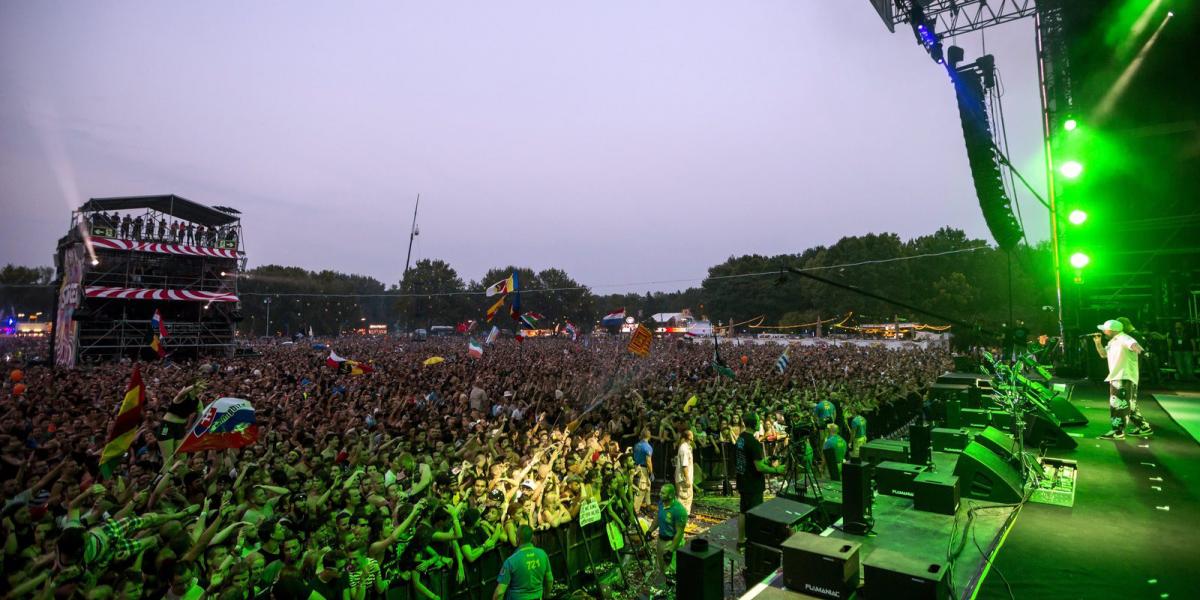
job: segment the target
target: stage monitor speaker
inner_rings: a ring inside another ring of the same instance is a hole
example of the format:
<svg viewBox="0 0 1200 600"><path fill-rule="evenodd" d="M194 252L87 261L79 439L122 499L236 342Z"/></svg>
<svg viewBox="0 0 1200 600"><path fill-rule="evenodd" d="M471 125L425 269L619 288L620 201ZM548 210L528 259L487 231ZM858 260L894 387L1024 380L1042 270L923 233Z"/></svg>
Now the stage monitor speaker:
<svg viewBox="0 0 1200 600"><path fill-rule="evenodd" d="M833 600L844 600L851 597L857 589L859 581L859 563L860 543L847 540L808 533L797 533L784 542L782 549L783 579L787 587L811 596Z"/></svg>
<svg viewBox="0 0 1200 600"><path fill-rule="evenodd" d="M1070 402L1068 398L1060 394L1053 396L1048 403L1051 411L1058 420L1062 426L1084 426L1088 424L1088 420L1078 408Z"/></svg>
<svg viewBox="0 0 1200 600"><path fill-rule="evenodd" d="M702 551L691 550L691 544L685 544L678 549L676 556L677 569L676 586L676 598L694 598L698 600L721 600L724 596L724 587L723 576L724 572L723 551L719 545L711 544Z"/></svg>
<svg viewBox="0 0 1200 600"><path fill-rule="evenodd" d="M865 534L868 528L868 521L867 517L871 512L873 500L873 494L871 488L871 467L859 461L845 461L842 466L842 493L841 514L844 528L848 533Z"/></svg>
<svg viewBox="0 0 1200 600"><path fill-rule="evenodd" d="M959 478L953 475L937 472L925 472L917 476L914 481L914 509L921 511L949 515L957 514L960 500Z"/></svg>
<svg viewBox="0 0 1200 600"><path fill-rule="evenodd" d="M988 427L978 434L977 434L974 441L988 448L1000 457L1006 462L1015 463L1017 460L1018 445L1014 437L994 427Z"/></svg>
<svg viewBox="0 0 1200 600"><path fill-rule="evenodd" d="M791 536L800 525L813 514L816 508L810 505L782 498L775 498L756 507L747 512L745 520L745 529L748 542L752 542L772 548L779 548L782 543Z"/></svg>
<svg viewBox="0 0 1200 600"><path fill-rule="evenodd" d="M965 426L979 428L984 428L992 425L992 411L986 409L968 408L961 409L961 426Z"/></svg>
<svg viewBox="0 0 1200 600"><path fill-rule="evenodd" d="M1034 448L1051 447L1061 449L1075 449L1078 445L1077 441L1058 425L1036 413L1030 413L1026 419L1025 443L1028 448Z"/></svg>
<svg viewBox="0 0 1200 600"><path fill-rule="evenodd" d="M909 498L914 498L914 481L917 475L925 471L925 466L893 462L882 462L875 467L876 488L880 494Z"/></svg>
<svg viewBox="0 0 1200 600"><path fill-rule="evenodd" d="M1013 464L995 453L991 448L980 443L978 436L976 441L971 442L959 456L953 473L959 478L960 494L965 497L1002 503L1019 503L1023 496L1023 480L1021 475Z"/></svg>
<svg viewBox="0 0 1200 600"><path fill-rule="evenodd" d="M932 441L931 437L932 425L924 423L918 423L912 425L909 429L910 452L909 463L917 465L927 465L931 464Z"/></svg>
<svg viewBox="0 0 1200 600"><path fill-rule="evenodd" d="M970 435L966 429L935 428L931 432L931 440L933 449L940 452L957 453L962 451L970 440Z"/></svg>
<svg viewBox="0 0 1200 600"><path fill-rule="evenodd" d="M772 547L748 541L745 548L745 573L747 588L751 587L771 574L780 567L782 560L782 550L778 547ZM681 598L684 596L676 596Z"/></svg>
<svg viewBox="0 0 1200 600"><path fill-rule="evenodd" d="M948 581L949 576L946 564L940 561L932 562L900 552L883 548L876 548L864 559L864 581L863 596L869 600L948 600L950 596Z"/></svg>

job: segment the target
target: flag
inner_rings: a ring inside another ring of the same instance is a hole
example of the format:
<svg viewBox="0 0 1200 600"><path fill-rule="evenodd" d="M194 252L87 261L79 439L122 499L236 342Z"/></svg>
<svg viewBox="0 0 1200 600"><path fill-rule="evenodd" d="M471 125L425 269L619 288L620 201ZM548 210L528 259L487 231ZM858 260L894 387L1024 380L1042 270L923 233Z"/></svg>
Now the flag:
<svg viewBox="0 0 1200 600"><path fill-rule="evenodd" d="M516 273L514 272L508 277L489 286L486 290L486 297L491 297L498 294L505 295L516 290Z"/></svg>
<svg viewBox="0 0 1200 600"><path fill-rule="evenodd" d="M258 436L254 407L245 399L222 397L205 407L195 425L178 447L177 452L182 453L208 450L235 449L254 443Z"/></svg>
<svg viewBox="0 0 1200 600"><path fill-rule="evenodd" d="M621 308L609 313L601 320L602 325L611 326L620 325L625 319L625 308Z"/></svg>
<svg viewBox="0 0 1200 600"><path fill-rule="evenodd" d="M168 337L168 332L164 322L161 318L160 312L156 309L151 320L151 326L152 332L156 332L158 337L164 339Z"/></svg>
<svg viewBox="0 0 1200 600"><path fill-rule="evenodd" d="M577 330L575 326L568 320L565 327L566 334L567 333L572 341L575 341L577 338Z"/></svg>
<svg viewBox="0 0 1200 600"><path fill-rule="evenodd" d="M525 312L520 318L524 326L530 329L537 329L541 321L545 319L544 315L534 312Z"/></svg>
<svg viewBox="0 0 1200 600"><path fill-rule="evenodd" d="M459 323L456 327L456 332L464 334L469 334L474 328L476 324L476 320L470 320Z"/></svg>
<svg viewBox="0 0 1200 600"><path fill-rule="evenodd" d="M487 322L491 322L495 316L503 306L505 301L506 296L501 296L501 298L491 307L487 310L486 317Z"/></svg>
<svg viewBox="0 0 1200 600"><path fill-rule="evenodd" d="M483 353L483 346L474 340L469 340L468 348L468 352L471 357L477 358L481 358Z"/></svg>
<svg viewBox="0 0 1200 600"><path fill-rule="evenodd" d="M639 324L633 334L627 348L630 352L639 356L646 356L650 353L653 336L649 328Z"/></svg>
<svg viewBox="0 0 1200 600"><path fill-rule="evenodd" d="M430 366L438 364L444 362L444 358L440 356L432 356L421 363L425 366Z"/></svg>
<svg viewBox="0 0 1200 600"><path fill-rule="evenodd" d="M155 351L156 355L161 359L165 357L166 353L165 348L162 343L159 335L154 335L149 345L150 348Z"/></svg>
<svg viewBox="0 0 1200 600"><path fill-rule="evenodd" d="M518 329L515 334L515 338L518 343L524 342L525 336L524 330Z"/></svg>
<svg viewBox="0 0 1200 600"><path fill-rule="evenodd" d="M495 341L499 334L499 330L497 326L493 326L486 337L485 343L490 345Z"/></svg>
<svg viewBox="0 0 1200 600"><path fill-rule="evenodd" d="M518 277L516 272L513 273L511 277L512 284L513 300L510 309L510 315L513 320L519 320L521 315L521 301L519 289Z"/></svg>
<svg viewBox="0 0 1200 600"><path fill-rule="evenodd" d="M719 352L719 341L714 332L713 341L714 350L713 367L716 373L727 378L732 379L736 379L734 372L721 358Z"/></svg>
<svg viewBox="0 0 1200 600"><path fill-rule="evenodd" d="M686 402L683 408L683 413L690 413L691 408L695 407L698 402L698 395L693 394Z"/></svg>
<svg viewBox="0 0 1200 600"><path fill-rule="evenodd" d="M310 325L308 329L308 337L311 338L313 337L313 329Z"/></svg>
<svg viewBox="0 0 1200 600"><path fill-rule="evenodd" d="M354 375L360 375L374 372L371 365L342 357L331 349L330 354L326 361L328 366L337 369L339 373Z"/></svg>
<svg viewBox="0 0 1200 600"><path fill-rule="evenodd" d="M788 352L790 348L785 348L784 352L779 357L776 362L776 369L778 373L782 375L788 368L789 362Z"/></svg>
<svg viewBox="0 0 1200 600"><path fill-rule="evenodd" d="M101 453L99 463L106 476L111 473L111 464L127 452L135 438L143 420L145 389L141 376L139 367L135 365L117 414L111 425L108 437Z"/></svg>

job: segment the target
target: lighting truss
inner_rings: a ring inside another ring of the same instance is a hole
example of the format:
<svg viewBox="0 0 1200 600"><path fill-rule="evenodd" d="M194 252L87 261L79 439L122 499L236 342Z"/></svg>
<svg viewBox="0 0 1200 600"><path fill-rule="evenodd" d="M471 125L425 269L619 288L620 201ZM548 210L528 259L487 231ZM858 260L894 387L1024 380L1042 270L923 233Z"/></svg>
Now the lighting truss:
<svg viewBox="0 0 1200 600"><path fill-rule="evenodd" d="M888 28L894 32L896 25L912 22L914 5L922 11L926 21L935 25L936 34L943 38L971 32L1034 15L1037 11L1037 1L1028 0L872 0Z"/></svg>

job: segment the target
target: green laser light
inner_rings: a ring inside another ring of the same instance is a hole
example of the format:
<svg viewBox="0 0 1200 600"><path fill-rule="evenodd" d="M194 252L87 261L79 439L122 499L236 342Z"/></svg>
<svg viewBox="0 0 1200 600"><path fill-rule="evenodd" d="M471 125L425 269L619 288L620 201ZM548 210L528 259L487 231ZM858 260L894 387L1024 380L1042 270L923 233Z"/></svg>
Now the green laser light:
<svg viewBox="0 0 1200 600"><path fill-rule="evenodd" d="M1077 128L1078 124L1075 119L1069 119L1064 122L1063 128L1068 132L1073 131Z"/></svg>
<svg viewBox="0 0 1200 600"><path fill-rule="evenodd" d="M1087 266L1090 262L1090 258L1085 254L1081 252L1077 252L1072 254L1069 260L1072 266L1077 269L1081 269Z"/></svg>
<svg viewBox="0 0 1200 600"><path fill-rule="evenodd" d="M1074 179L1080 176L1083 170L1083 166L1078 161L1068 160L1063 163L1060 167L1060 173L1065 177L1069 179Z"/></svg>
<svg viewBox="0 0 1200 600"><path fill-rule="evenodd" d="M1069 222L1074 225L1081 225L1087 220L1088 216L1086 212L1081 210L1076 209L1071 211L1068 216Z"/></svg>

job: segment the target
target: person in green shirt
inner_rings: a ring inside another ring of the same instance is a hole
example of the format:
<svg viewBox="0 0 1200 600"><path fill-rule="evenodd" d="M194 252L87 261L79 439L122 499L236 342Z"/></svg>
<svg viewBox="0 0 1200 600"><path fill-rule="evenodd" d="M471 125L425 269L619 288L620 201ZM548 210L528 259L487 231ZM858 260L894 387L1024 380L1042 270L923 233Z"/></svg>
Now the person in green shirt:
<svg viewBox="0 0 1200 600"><path fill-rule="evenodd" d="M675 570L675 552L682 545L685 531L688 520L688 513L681 503L677 500L675 488L672 484L665 484L660 491L660 499L656 516L651 528L658 527L658 533L657 550L655 554L658 571L664 575ZM665 559L669 553L670 560Z"/></svg>
<svg viewBox="0 0 1200 600"><path fill-rule="evenodd" d="M518 549L506 559L497 578L497 586L492 596L493 600L540 600L549 596L553 586L553 577L547 553L533 545L533 529L527 525L522 525L517 531Z"/></svg>
<svg viewBox="0 0 1200 600"><path fill-rule="evenodd" d="M832 423L827 425L826 430L826 439L823 448L826 463L830 478L835 481L840 481L841 471L841 465L845 458L847 450L847 445L845 441L839 434L839 429L837 425Z"/></svg>

